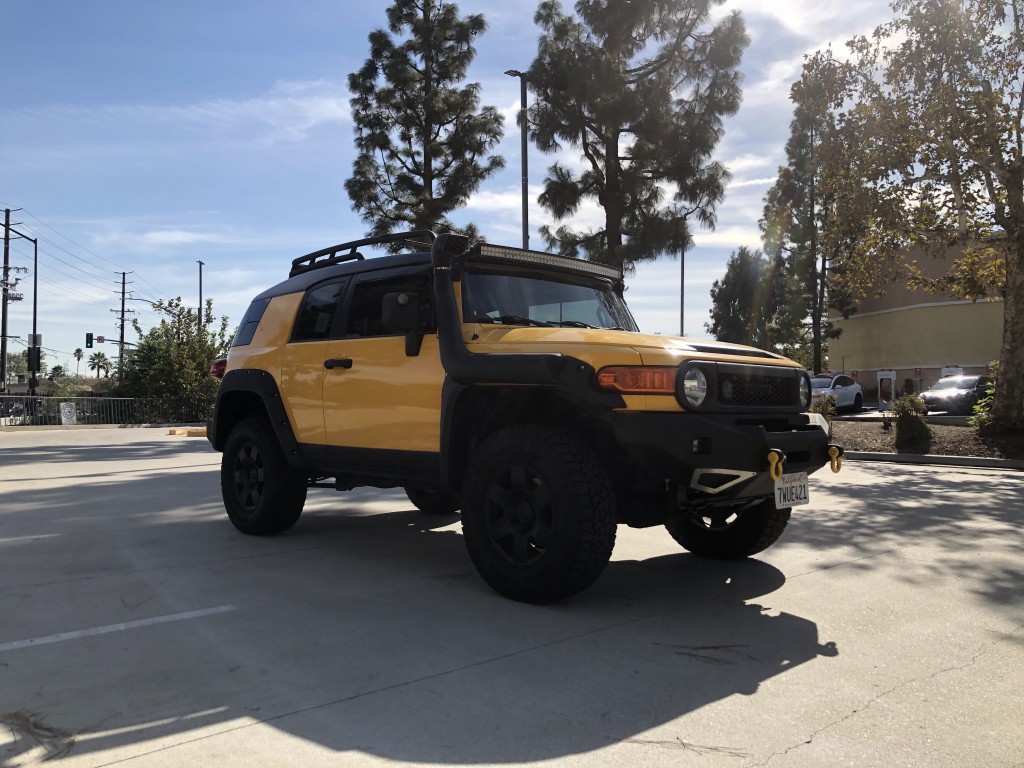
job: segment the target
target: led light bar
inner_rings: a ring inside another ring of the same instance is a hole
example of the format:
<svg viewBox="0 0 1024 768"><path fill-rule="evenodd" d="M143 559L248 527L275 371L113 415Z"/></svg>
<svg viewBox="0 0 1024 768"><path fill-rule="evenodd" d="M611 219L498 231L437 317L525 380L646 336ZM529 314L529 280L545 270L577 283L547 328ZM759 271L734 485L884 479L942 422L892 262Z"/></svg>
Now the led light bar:
<svg viewBox="0 0 1024 768"><path fill-rule="evenodd" d="M566 257L555 254L538 252L487 244L478 245L480 255L484 257L523 264L532 264L579 272L598 276L621 282L624 276L621 270L610 266L588 261Z"/></svg>

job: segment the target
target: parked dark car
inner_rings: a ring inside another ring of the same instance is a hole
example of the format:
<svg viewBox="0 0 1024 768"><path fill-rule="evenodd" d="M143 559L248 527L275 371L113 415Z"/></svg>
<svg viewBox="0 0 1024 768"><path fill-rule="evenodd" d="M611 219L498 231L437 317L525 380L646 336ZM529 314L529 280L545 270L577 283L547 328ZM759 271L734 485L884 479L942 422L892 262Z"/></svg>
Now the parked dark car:
<svg viewBox="0 0 1024 768"><path fill-rule="evenodd" d="M930 412L943 411L949 414L970 414L975 404L984 397L993 380L990 376L965 375L942 378L929 389L922 393L921 397Z"/></svg>

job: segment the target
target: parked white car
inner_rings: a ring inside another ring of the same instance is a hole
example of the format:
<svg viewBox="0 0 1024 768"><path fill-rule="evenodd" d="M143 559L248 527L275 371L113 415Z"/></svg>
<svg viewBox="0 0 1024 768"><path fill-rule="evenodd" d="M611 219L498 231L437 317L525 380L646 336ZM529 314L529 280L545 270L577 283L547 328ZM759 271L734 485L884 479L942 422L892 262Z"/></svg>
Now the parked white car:
<svg viewBox="0 0 1024 768"><path fill-rule="evenodd" d="M811 380L813 398L818 399L830 396L834 397L837 411L847 409L855 411L861 411L863 404L863 393L861 385L848 375L842 374L835 375L828 373L814 375Z"/></svg>

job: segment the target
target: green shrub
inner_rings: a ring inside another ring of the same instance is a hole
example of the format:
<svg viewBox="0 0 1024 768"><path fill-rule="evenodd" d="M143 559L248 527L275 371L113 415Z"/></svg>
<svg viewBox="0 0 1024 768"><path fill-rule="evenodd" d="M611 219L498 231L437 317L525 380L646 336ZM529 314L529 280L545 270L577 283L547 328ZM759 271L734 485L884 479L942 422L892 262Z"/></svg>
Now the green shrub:
<svg viewBox="0 0 1024 768"><path fill-rule="evenodd" d="M825 417L830 422L836 414L836 402L834 396L829 395L822 397L816 397L808 408L808 413L818 413Z"/></svg>
<svg viewBox="0 0 1024 768"><path fill-rule="evenodd" d="M808 408L808 413L816 413L820 414L825 418L828 425L828 439L831 440L833 435L832 430L832 425L833 419L836 414L836 404L834 396L829 395L827 396L813 399L811 404Z"/></svg>
<svg viewBox="0 0 1024 768"><path fill-rule="evenodd" d="M989 387L985 395L974 405L972 414L967 422L980 433L994 431L997 427L992 418L992 407L998 382L998 361L994 361L990 364L993 382Z"/></svg>
<svg viewBox="0 0 1024 768"><path fill-rule="evenodd" d="M927 407L920 397L915 394L905 394L896 398L893 404L892 411L895 418L895 442L898 450L910 447L922 446L926 448L932 437L932 430L923 418L927 413Z"/></svg>

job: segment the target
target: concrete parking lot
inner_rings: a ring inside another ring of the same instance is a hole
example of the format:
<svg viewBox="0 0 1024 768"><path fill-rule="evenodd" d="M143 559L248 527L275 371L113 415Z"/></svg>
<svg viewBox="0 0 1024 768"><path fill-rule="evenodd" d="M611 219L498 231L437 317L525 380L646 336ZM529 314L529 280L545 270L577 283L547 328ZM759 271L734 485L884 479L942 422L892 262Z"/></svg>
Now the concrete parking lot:
<svg viewBox="0 0 1024 768"><path fill-rule="evenodd" d="M237 534L221 510L217 455L204 439L170 436L165 429L87 429L0 433L0 766L28 765L52 756L66 766L362 766L405 765L712 766L1024 766L1024 523L1024 472L848 462L840 475L822 471L812 477L811 506L798 509L781 543L753 561L709 563L682 552L663 529L621 530L612 563L594 588L564 603L541 607L513 603L492 593L475 574L464 551L458 520L415 512L400 491L313 492L296 528L276 539Z"/></svg>

